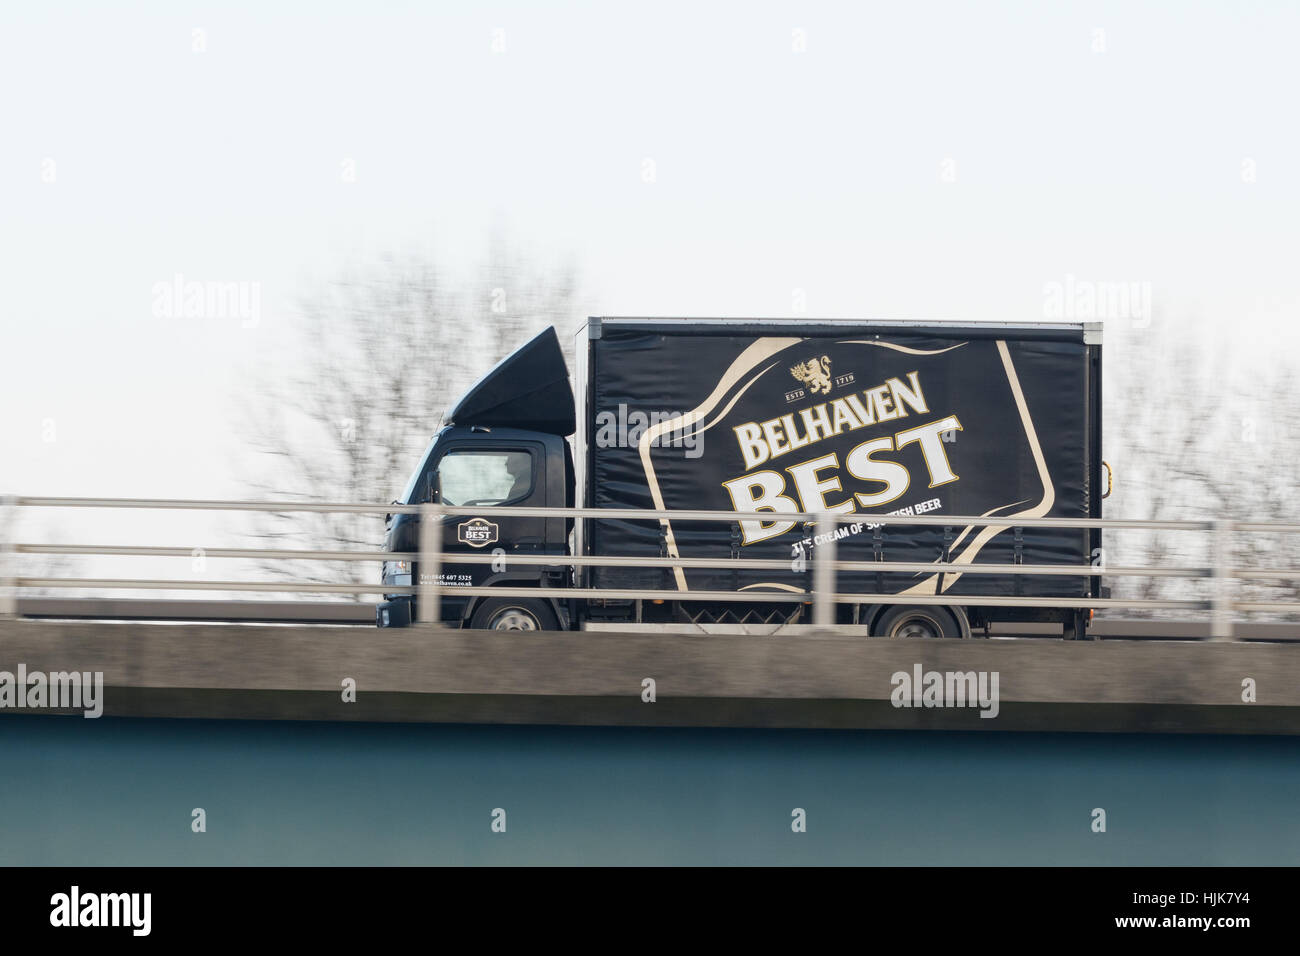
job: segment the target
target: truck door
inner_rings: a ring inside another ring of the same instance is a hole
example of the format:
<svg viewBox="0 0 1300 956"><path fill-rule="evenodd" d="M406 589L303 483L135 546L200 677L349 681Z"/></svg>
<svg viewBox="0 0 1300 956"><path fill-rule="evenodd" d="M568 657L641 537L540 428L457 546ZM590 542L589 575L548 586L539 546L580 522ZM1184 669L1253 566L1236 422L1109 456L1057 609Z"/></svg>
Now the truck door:
<svg viewBox="0 0 1300 956"><path fill-rule="evenodd" d="M443 589L443 620L461 620L468 600L456 598L455 588L537 580L542 572L540 566L512 564L511 556L543 554L546 546L546 519L542 517L506 517L490 514L444 516L442 524L444 558L439 581ZM547 501L545 450L541 442L522 440L505 441L485 438L451 442L436 464L430 489L435 500L446 506L487 508L493 506L546 507ZM492 554L496 559L490 564L456 562L456 554Z"/></svg>

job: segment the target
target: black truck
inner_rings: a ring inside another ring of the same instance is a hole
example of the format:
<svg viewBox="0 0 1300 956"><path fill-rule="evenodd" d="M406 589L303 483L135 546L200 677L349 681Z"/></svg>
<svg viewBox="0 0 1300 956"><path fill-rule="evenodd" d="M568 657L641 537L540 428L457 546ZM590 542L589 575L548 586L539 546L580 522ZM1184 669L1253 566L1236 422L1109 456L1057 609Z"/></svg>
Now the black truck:
<svg viewBox="0 0 1300 956"><path fill-rule="evenodd" d="M1016 519L1101 517L1101 331L1099 323L971 324L842 320L591 318L577 332L573 386L555 329L548 329L506 357L454 404L406 486L401 504L431 502L463 508L518 507L762 512L772 520L715 521L458 514L442 518L441 619L447 625L499 629L659 628L681 624L695 630L770 630L809 622L815 538L813 524L782 515L827 512L857 516L836 531L836 557L848 561L1017 565L1090 565L1101 550L1099 529L1025 527ZM956 596L955 604L838 603L835 620L872 636L965 637L995 621L1058 621L1069 638L1085 635L1087 608L990 606L984 597L1097 599L1102 593L1097 575L978 573L941 569L914 571L840 570L835 581L838 593ZM387 520L386 551L417 552L419 516L398 513ZM873 523L882 515L1006 517L1004 526ZM376 609L379 626L405 626L415 618L413 596L393 593ZM552 593L525 598L457 595L461 587L545 588ZM667 596L575 598L555 592L576 588L670 592ZM419 569L391 560L383 568L383 584L404 585L420 580ZM641 567L636 558L712 558L715 567ZM625 557L616 567L575 567L565 559L574 554ZM692 594L761 592L769 601L692 599ZM727 567L739 558L782 559L785 568ZM496 554L493 563L457 563L456 554ZM554 555L554 564L511 562L524 555Z"/></svg>

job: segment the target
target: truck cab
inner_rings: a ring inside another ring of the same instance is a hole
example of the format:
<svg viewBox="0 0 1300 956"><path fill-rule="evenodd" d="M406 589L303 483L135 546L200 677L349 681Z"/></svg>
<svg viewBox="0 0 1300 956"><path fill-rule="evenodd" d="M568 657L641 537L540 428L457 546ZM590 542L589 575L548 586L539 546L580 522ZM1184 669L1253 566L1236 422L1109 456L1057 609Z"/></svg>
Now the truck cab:
<svg viewBox="0 0 1300 956"><path fill-rule="evenodd" d="M498 365L464 395L445 418L452 423L439 428L396 503L411 505L433 503L462 508L509 506L536 508L572 508L574 501L574 464L564 431L572 432L573 399L555 332L549 330ZM563 516L509 517L486 513L482 515L445 515L440 519L443 557L438 582L441 589L441 621L446 625L518 630L567 628L569 613L566 603L544 598L474 598L455 594L458 587L562 587L571 583L571 569L564 559L569 554L572 519ZM419 514L388 515L383 550L413 553L419 550ZM389 593L375 611L378 626L403 627L415 620L413 595ZM381 583L400 587L422 581L418 562L385 561ZM513 556L556 555L556 565L513 563ZM457 563L456 555L491 554L491 563ZM501 420L541 426L532 428L493 424Z"/></svg>

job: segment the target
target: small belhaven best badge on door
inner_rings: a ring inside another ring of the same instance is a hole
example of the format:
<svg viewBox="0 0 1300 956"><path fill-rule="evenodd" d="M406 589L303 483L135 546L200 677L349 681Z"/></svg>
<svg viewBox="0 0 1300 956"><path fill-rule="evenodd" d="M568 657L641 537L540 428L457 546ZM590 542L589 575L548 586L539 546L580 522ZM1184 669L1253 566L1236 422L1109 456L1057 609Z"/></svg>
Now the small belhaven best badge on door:
<svg viewBox="0 0 1300 956"><path fill-rule="evenodd" d="M457 532L458 541L473 547L484 547L498 541L498 525L481 518L474 518L458 525Z"/></svg>

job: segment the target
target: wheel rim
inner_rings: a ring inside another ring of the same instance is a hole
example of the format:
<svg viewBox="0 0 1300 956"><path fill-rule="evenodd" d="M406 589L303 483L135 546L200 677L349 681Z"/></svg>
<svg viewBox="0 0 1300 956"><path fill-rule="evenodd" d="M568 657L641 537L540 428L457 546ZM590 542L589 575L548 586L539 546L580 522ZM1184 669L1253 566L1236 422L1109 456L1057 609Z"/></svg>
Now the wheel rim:
<svg viewBox="0 0 1300 956"><path fill-rule="evenodd" d="M492 619L488 629L519 631L535 631L540 629L537 619L530 613L524 609L515 607L501 609Z"/></svg>
<svg viewBox="0 0 1300 956"><path fill-rule="evenodd" d="M911 615L900 620L893 629L892 637L907 639L932 639L941 637L942 629L936 620L922 615Z"/></svg>

